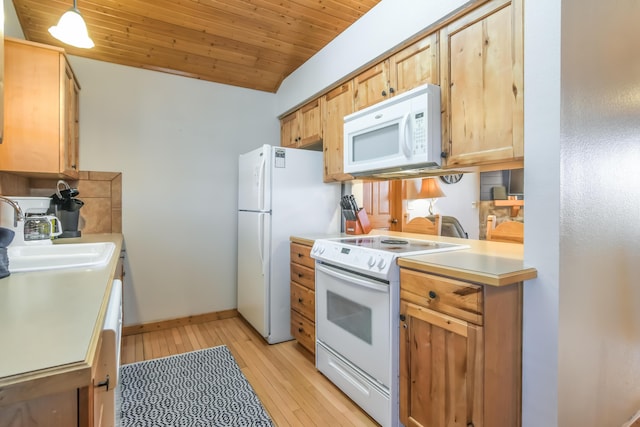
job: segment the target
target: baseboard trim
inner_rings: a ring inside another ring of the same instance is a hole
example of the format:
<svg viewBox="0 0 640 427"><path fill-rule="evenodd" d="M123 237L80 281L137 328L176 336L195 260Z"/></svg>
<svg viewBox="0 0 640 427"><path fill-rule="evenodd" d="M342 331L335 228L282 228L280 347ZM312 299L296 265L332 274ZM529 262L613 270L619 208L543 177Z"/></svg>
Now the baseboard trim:
<svg viewBox="0 0 640 427"><path fill-rule="evenodd" d="M133 335L147 332L158 331L175 327L201 323L235 317L239 316L237 309L231 309L218 312L207 313L185 317L135 325L125 326L123 329L123 336Z"/></svg>

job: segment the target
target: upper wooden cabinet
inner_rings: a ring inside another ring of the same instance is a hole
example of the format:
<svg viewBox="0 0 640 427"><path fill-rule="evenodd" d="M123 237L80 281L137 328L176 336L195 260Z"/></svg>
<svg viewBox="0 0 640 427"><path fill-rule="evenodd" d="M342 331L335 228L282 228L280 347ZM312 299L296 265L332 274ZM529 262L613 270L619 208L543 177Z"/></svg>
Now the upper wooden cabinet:
<svg viewBox="0 0 640 427"><path fill-rule="evenodd" d="M522 0L507 1L503 0L491 0L440 30L441 95L443 110L443 149L447 167L470 166L502 162L522 159L524 154L523 123L523 35L522 27L523 17Z"/></svg>
<svg viewBox="0 0 640 427"><path fill-rule="evenodd" d="M358 111L384 100L393 95L395 88L390 85L389 72L389 59L375 65L352 79L355 91L354 96L354 110Z"/></svg>
<svg viewBox="0 0 640 427"><path fill-rule="evenodd" d="M5 133L3 141L0 145L0 170L37 176L63 177L77 179L79 167L78 163L79 143L79 85L62 49L41 44L6 38L5 43Z"/></svg>
<svg viewBox="0 0 640 427"><path fill-rule="evenodd" d="M399 94L407 91L424 84L439 84L438 33L433 33L410 45L391 57L389 62L390 70L390 78L393 83L394 90L394 94Z"/></svg>
<svg viewBox="0 0 640 427"><path fill-rule="evenodd" d="M357 76L353 80L355 91L354 106L356 111L366 108L388 98L426 83L438 84L438 35L434 33L412 44L385 60L375 65Z"/></svg>
<svg viewBox="0 0 640 427"><path fill-rule="evenodd" d="M285 147L302 148L307 148L323 142L323 128L322 123L324 98L322 97L312 101L281 119L281 146Z"/></svg>
<svg viewBox="0 0 640 427"><path fill-rule="evenodd" d="M343 129L344 117L353 112L353 81L345 83L326 94L325 99L324 138L324 181L339 181L351 179L353 176L343 173L344 161L343 140L344 136Z"/></svg>

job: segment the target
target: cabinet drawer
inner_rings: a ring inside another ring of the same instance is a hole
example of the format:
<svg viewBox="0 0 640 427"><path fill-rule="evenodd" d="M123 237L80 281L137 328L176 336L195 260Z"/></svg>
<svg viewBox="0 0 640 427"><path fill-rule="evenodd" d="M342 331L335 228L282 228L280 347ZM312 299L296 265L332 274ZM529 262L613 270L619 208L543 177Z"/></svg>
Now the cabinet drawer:
<svg viewBox="0 0 640 427"><path fill-rule="evenodd" d="M315 290L315 270L311 268L297 264L291 262L290 267L290 277L291 281L295 282L300 285L304 286L311 290Z"/></svg>
<svg viewBox="0 0 640 427"><path fill-rule="evenodd" d="M315 292L307 288L292 282L291 284L290 297L291 309L296 311L313 322L315 322Z"/></svg>
<svg viewBox="0 0 640 427"><path fill-rule="evenodd" d="M315 324L299 314L295 311L291 311L291 335L304 347L312 353L315 354Z"/></svg>
<svg viewBox="0 0 640 427"><path fill-rule="evenodd" d="M291 262L307 266L307 267L314 268L315 266L315 260L310 257L311 248L312 247L295 243L290 243L290 258Z"/></svg>
<svg viewBox="0 0 640 427"><path fill-rule="evenodd" d="M483 325L483 290L482 286L447 278L414 271L402 268L400 275L401 298L414 303L479 325Z"/></svg>

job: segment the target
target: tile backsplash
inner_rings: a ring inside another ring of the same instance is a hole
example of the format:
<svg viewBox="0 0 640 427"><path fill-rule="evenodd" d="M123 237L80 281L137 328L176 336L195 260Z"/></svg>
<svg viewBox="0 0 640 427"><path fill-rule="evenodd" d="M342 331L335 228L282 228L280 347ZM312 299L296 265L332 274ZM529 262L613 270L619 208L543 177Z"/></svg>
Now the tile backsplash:
<svg viewBox="0 0 640 427"><path fill-rule="evenodd" d="M85 234L102 233L122 233L122 174L118 172L107 172L81 171L78 180L65 180L71 188L78 188L79 194L77 198L83 201L84 205L80 211L79 229ZM31 178L0 172L0 194L12 196L23 196L48 197L55 193L58 180L57 178Z"/></svg>

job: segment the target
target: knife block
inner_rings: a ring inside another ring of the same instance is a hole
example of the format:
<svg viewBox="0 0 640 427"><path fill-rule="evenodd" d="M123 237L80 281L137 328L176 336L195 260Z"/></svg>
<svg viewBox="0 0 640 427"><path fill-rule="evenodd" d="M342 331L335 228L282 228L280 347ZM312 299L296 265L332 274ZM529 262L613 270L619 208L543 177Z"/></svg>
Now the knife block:
<svg viewBox="0 0 640 427"><path fill-rule="evenodd" d="M355 235L364 234L368 234L372 229L366 212L364 208L360 208L356 214L358 216L356 221L349 220L345 221L345 230L346 234L351 234Z"/></svg>

